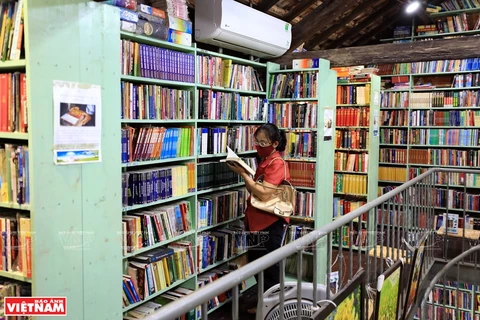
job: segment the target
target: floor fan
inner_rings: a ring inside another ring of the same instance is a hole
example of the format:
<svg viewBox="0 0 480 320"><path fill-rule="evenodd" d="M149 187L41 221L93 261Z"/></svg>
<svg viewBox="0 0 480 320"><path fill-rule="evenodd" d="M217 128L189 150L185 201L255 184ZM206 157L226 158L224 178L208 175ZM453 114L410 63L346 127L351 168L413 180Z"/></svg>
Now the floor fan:
<svg viewBox="0 0 480 320"><path fill-rule="evenodd" d="M283 310L280 310L280 283L272 287L264 293L263 301L263 305L259 305L257 308L256 320L275 320L280 319L280 314L282 311L284 320L297 320L297 282L284 282L284 306ZM301 296L302 298L300 311L302 320L310 320L314 312L312 309L313 303L313 283L302 283L302 292ZM318 301L326 299L326 286L317 283L317 297Z"/></svg>

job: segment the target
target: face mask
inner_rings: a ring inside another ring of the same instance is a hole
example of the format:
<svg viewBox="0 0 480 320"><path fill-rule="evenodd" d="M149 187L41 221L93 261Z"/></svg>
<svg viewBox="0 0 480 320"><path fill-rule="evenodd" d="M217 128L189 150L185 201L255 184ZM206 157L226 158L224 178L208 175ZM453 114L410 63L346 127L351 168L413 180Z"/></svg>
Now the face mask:
<svg viewBox="0 0 480 320"><path fill-rule="evenodd" d="M264 147L256 146L256 149L258 154L261 158L265 158L272 154L275 149L273 146Z"/></svg>

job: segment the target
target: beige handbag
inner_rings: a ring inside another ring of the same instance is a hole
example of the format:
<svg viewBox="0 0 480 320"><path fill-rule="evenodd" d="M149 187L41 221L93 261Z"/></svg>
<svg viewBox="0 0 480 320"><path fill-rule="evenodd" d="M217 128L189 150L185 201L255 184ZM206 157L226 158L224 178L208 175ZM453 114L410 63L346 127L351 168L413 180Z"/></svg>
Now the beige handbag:
<svg viewBox="0 0 480 320"><path fill-rule="evenodd" d="M265 186L263 183L263 175L259 176L256 182L256 184L260 185L265 188L274 189L275 191L267 201L263 201L259 199L252 194L251 199L251 205L256 208L266 212L274 214L280 217L286 218L292 215L294 211L296 193L296 189L292 186L290 182L286 180L286 171L287 169L285 161L282 158L278 157L273 159L268 165L270 165L275 159L281 159L284 163L285 173L285 177L283 181L276 188L274 187Z"/></svg>

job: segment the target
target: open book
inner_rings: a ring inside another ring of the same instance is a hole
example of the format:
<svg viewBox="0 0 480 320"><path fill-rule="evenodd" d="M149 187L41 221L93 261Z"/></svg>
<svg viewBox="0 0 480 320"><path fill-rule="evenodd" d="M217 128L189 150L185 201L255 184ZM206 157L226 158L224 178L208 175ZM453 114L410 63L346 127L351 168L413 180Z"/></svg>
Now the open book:
<svg viewBox="0 0 480 320"><path fill-rule="evenodd" d="M227 146L227 149L228 153L226 159L223 159L219 161L222 162L232 162L232 164L235 164L236 163L243 167L247 172L253 176L255 175L255 171L249 166L241 159L240 159L236 153Z"/></svg>

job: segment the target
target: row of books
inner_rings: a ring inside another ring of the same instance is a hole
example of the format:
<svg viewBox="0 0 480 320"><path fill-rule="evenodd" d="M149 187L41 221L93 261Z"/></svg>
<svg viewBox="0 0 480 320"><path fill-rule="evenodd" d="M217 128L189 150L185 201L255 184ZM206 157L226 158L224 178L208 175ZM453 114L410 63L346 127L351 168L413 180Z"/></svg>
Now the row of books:
<svg viewBox="0 0 480 320"><path fill-rule="evenodd" d="M285 158L309 157L316 157L317 143L317 137L316 132L298 132L290 131L286 133L286 148L284 154Z"/></svg>
<svg viewBox="0 0 480 320"><path fill-rule="evenodd" d="M290 98L294 99L309 98L317 98L317 72L295 72L297 73L277 74L272 74L270 77L270 93L269 99L275 99Z"/></svg>
<svg viewBox="0 0 480 320"><path fill-rule="evenodd" d="M367 243L367 239L368 231L365 229L355 230L351 230L350 226L343 226L340 230L336 229L332 234L332 243L339 246L341 241L343 247L348 247L352 246L361 247L359 246L365 247Z"/></svg>
<svg viewBox="0 0 480 320"><path fill-rule="evenodd" d="M378 180L389 181L407 182L407 168L397 167L379 166L378 171ZM417 168L413 168L411 169L415 169Z"/></svg>
<svg viewBox="0 0 480 320"><path fill-rule="evenodd" d="M420 228L431 228L430 224L427 219L428 213L419 209L414 213L410 210L393 210L399 207L396 203L406 203L404 202L396 201L389 206L384 209L377 209L377 224L379 224L381 229L382 226L408 226L409 221L411 221L413 213L415 214L416 226ZM385 241L392 241L395 237L391 236L391 237L383 240ZM385 192L390 191L388 188Z"/></svg>
<svg viewBox="0 0 480 320"><path fill-rule="evenodd" d="M197 229L201 230L202 228L215 226L215 225L243 216L246 208L247 198L248 194L246 188L241 188L233 190L221 192L206 196L199 196L197 203Z"/></svg>
<svg viewBox="0 0 480 320"><path fill-rule="evenodd" d="M410 111L410 126L476 126L476 127L480 126L480 110L461 110L463 111L455 110L444 111L434 110L417 110L413 111Z"/></svg>
<svg viewBox="0 0 480 320"><path fill-rule="evenodd" d="M294 241L306 235L314 230L314 228L308 226L292 224L290 225L289 225L285 233L284 239L283 241L283 245L285 245ZM302 248L304 252L312 252L314 247L313 243L309 245L306 245Z"/></svg>
<svg viewBox="0 0 480 320"><path fill-rule="evenodd" d="M253 139L253 135L258 127L254 125L246 125L242 126L236 126L230 127L226 126L216 127L204 127L197 128L197 150L199 155L215 154L222 153L227 153L227 146L235 152L245 152L254 150Z"/></svg>
<svg viewBox="0 0 480 320"><path fill-rule="evenodd" d="M454 289L435 287L429 294L429 300L437 304L444 305L444 304L448 307L456 308L456 307L464 309L472 309L472 305L473 301L471 292L466 292Z"/></svg>
<svg viewBox="0 0 480 320"><path fill-rule="evenodd" d="M361 105L370 104L370 91L371 86L368 83L363 86L355 85L337 85L336 104L357 104Z"/></svg>
<svg viewBox="0 0 480 320"><path fill-rule="evenodd" d="M169 128L161 127L137 127L125 126L121 129L122 145L122 163L128 163L138 161L147 161L192 156L194 151L193 148L193 141L194 127Z"/></svg>
<svg viewBox="0 0 480 320"><path fill-rule="evenodd" d="M387 65L383 67L379 75L382 74L390 75L395 74L414 74L433 73L452 72L471 71L480 70L480 58L467 58L465 59L451 59L427 61L406 63L400 63Z"/></svg>
<svg viewBox="0 0 480 320"><path fill-rule="evenodd" d="M364 201L356 201L346 200L342 198L337 197L333 197L333 217L334 219L342 216L349 213L354 210L355 210L367 203Z"/></svg>
<svg viewBox="0 0 480 320"><path fill-rule="evenodd" d="M164 80L195 83L195 57L193 54L180 52L140 43L128 40L121 40L122 75L141 77Z"/></svg>
<svg viewBox="0 0 480 320"><path fill-rule="evenodd" d="M201 272L209 266L232 258L245 252L247 245L246 234L240 226L230 226L229 227L207 232L201 232L197 239L197 257L198 261L197 266L197 272Z"/></svg>
<svg viewBox="0 0 480 320"><path fill-rule="evenodd" d="M457 310L456 308L452 308L447 306L444 307L440 305L438 306L427 303L423 308L427 308L427 316L429 320L442 320L446 319L451 320L457 319L464 320L480 320L480 314L476 314L472 315L470 311ZM419 308L416 314L417 318L419 318L421 314Z"/></svg>
<svg viewBox="0 0 480 320"><path fill-rule="evenodd" d="M149 36L161 40L187 46L191 46L192 42L192 22L187 19L180 18L170 13L165 13L165 11L160 9L151 7L143 4L139 4L134 9L135 11L124 8L120 8L120 18L121 22L120 27L122 31L133 33L144 36Z"/></svg>
<svg viewBox="0 0 480 320"><path fill-rule="evenodd" d="M191 91L163 87L155 85L139 84L123 81L121 83L121 95L122 99L121 106L121 119L134 119L163 120L180 119L178 120L192 119L192 113L193 99Z"/></svg>
<svg viewBox="0 0 480 320"><path fill-rule="evenodd" d="M259 97L245 96L238 94L240 93L220 92L209 90L199 90L199 104L198 111L199 119L218 120L233 120L256 121L261 121L264 117L263 113L264 107L264 99Z"/></svg>
<svg viewBox="0 0 480 320"><path fill-rule="evenodd" d="M29 148L25 146L7 144L0 146L0 203L9 203L26 204L30 203L30 185L29 152Z"/></svg>
<svg viewBox="0 0 480 320"><path fill-rule="evenodd" d="M260 76L255 68L248 66L233 63L231 59L223 59L219 57L197 55L198 82L205 85L222 87L240 90L263 92L264 88Z"/></svg>
<svg viewBox="0 0 480 320"><path fill-rule="evenodd" d="M411 129L409 137L410 135L409 143L412 145L420 145L443 146L479 146L479 129Z"/></svg>
<svg viewBox="0 0 480 320"><path fill-rule="evenodd" d="M402 129L387 129L383 128L381 129L380 130L380 143L383 144L407 144L408 142L408 130Z"/></svg>
<svg viewBox="0 0 480 320"><path fill-rule="evenodd" d="M312 218L315 214L315 193L309 192L307 192L297 191L295 200L294 215L297 216Z"/></svg>
<svg viewBox="0 0 480 320"><path fill-rule="evenodd" d="M231 170L226 163L222 162L206 162L202 163L198 163L197 166L198 173L197 180L197 186L199 191L214 188L216 188L228 185L240 183L241 179L239 175ZM256 166L256 158L246 158L241 160L246 162L249 166L255 170Z"/></svg>
<svg viewBox="0 0 480 320"><path fill-rule="evenodd" d="M421 164L441 166L452 166L475 167L480 166L480 160L478 154L478 150L435 149L411 149L407 150L403 149L385 148L380 150L380 162L385 162L401 164L405 164L408 156L408 162L411 164Z"/></svg>
<svg viewBox="0 0 480 320"><path fill-rule="evenodd" d="M368 172L368 165L369 157L368 153L352 153L342 152L336 151L334 155L334 170L337 171L360 172Z"/></svg>
<svg viewBox="0 0 480 320"><path fill-rule="evenodd" d="M26 85L26 77L25 73L16 72L14 73L4 73L0 74L0 132L22 132L24 133L28 131L27 106Z"/></svg>
<svg viewBox="0 0 480 320"><path fill-rule="evenodd" d="M408 112L405 110L398 110L394 111L388 110L383 110L385 111L381 111L381 117L380 122L381 126L408 126Z"/></svg>
<svg viewBox="0 0 480 320"><path fill-rule="evenodd" d="M440 5L441 8L445 11L453 11L458 10L469 9L480 8L480 2L477 0L465 0L461 1L457 0L444 0Z"/></svg>
<svg viewBox="0 0 480 320"><path fill-rule="evenodd" d="M434 184L446 184L451 185L473 187L480 186L480 174L475 174L460 172L449 172L451 173L443 172L436 172L434 175ZM409 179L412 179L428 170L425 168L409 168L408 175Z"/></svg>
<svg viewBox="0 0 480 320"><path fill-rule="evenodd" d="M133 171L122 172L122 202L124 207L145 204L167 199L173 197L183 196L195 191L195 162L190 162L185 164L166 167L155 168Z"/></svg>
<svg viewBox="0 0 480 320"><path fill-rule="evenodd" d="M480 105L479 91L475 90L471 90L467 91L454 91L456 92L448 91L422 92L412 92L410 100L410 108L414 108L423 109L427 108L458 107L476 107Z"/></svg>
<svg viewBox="0 0 480 320"><path fill-rule="evenodd" d="M380 108L408 108L409 106L409 99L410 93L408 92L388 92L382 91L381 94L381 99Z"/></svg>
<svg viewBox="0 0 480 320"><path fill-rule="evenodd" d="M369 134L368 130L362 129L349 130L345 130L337 129L335 132L335 148L342 149L369 149Z"/></svg>
<svg viewBox="0 0 480 320"><path fill-rule="evenodd" d="M31 297L32 293L31 285L30 283L20 282L9 280L0 280L0 292L2 293L0 296L0 318L2 319L9 320L15 318L10 316L7 319L5 316L5 312L4 297ZM33 318L30 316L17 316L15 320L30 320Z"/></svg>
<svg viewBox="0 0 480 320"><path fill-rule="evenodd" d="M288 163L291 180L290 181L292 185L298 187L315 188L315 173L316 163L312 162L293 162L289 161Z"/></svg>
<svg viewBox="0 0 480 320"><path fill-rule="evenodd" d="M267 117L267 121L276 125L282 128L304 128L309 129L317 127L317 103L272 103L268 105Z"/></svg>
<svg viewBox="0 0 480 320"><path fill-rule="evenodd" d="M15 215L3 214L0 217L0 250L1 254L0 263L0 270L10 272L17 272L30 279L32 275L32 260L31 258L32 242L31 223L29 218L19 213Z"/></svg>
<svg viewBox="0 0 480 320"><path fill-rule="evenodd" d="M336 126L340 127L345 126L369 126L370 120L369 121L370 116L370 112L369 108L337 108L336 113Z"/></svg>
<svg viewBox="0 0 480 320"><path fill-rule="evenodd" d="M367 176L365 175L351 174L347 174L335 173L334 176L333 189L334 193L342 193L354 195L365 195L367 192Z"/></svg>
<svg viewBox="0 0 480 320"><path fill-rule="evenodd" d="M472 211L480 211L480 194L472 194L461 191L453 190L451 189L435 188L432 193L432 195L434 202L434 206L439 207L454 209L464 209Z"/></svg>
<svg viewBox="0 0 480 320"><path fill-rule="evenodd" d="M146 211L133 212L128 215L123 215L122 219L123 237L123 242L124 254L130 253L140 249L145 248L176 237L192 229L191 215L189 202L184 201L166 206L159 206L150 208Z"/></svg>
<svg viewBox="0 0 480 320"><path fill-rule="evenodd" d="M150 251L144 254L135 256L129 259L128 264L128 275L123 275L123 302L125 306L142 301L159 291L167 288L178 281L188 279L194 272L194 260L192 248L192 244L186 241L172 243L166 247L161 247Z"/></svg>
<svg viewBox="0 0 480 320"><path fill-rule="evenodd" d="M1 4L0 19L1 23L0 52L0 57L2 61L9 60L19 60L23 46L24 31L23 33L24 25L24 0L18 0L20 1L8 2L4 2Z"/></svg>

